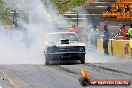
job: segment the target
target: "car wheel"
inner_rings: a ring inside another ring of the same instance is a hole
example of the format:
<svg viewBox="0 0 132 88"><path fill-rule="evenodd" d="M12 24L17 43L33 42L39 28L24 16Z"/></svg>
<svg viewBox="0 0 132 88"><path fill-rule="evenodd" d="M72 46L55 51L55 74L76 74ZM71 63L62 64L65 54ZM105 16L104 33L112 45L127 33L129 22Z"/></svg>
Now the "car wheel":
<svg viewBox="0 0 132 88"><path fill-rule="evenodd" d="M49 65L50 63L49 64L49 59L47 55L45 58L46 59L45 64L45 65Z"/></svg>
<svg viewBox="0 0 132 88"><path fill-rule="evenodd" d="M46 60L45 65L49 65L49 61L47 61Z"/></svg>
<svg viewBox="0 0 132 88"><path fill-rule="evenodd" d="M85 56L84 54L81 58L81 64L85 64Z"/></svg>

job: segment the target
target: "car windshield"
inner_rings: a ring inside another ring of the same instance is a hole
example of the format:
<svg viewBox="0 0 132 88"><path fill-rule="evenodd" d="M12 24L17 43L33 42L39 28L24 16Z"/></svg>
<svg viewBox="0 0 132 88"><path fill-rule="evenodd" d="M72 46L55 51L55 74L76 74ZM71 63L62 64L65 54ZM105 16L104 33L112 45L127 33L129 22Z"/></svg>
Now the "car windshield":
<svg viewBox="0 0 132 88"><path fill-rule="evenodd" d="M72 33L59 33L57 34L48 34L47 38L45 38L49 41L57 41L69 39L69 41L79 41L79 39L77 35L78 34Z"/></svg>

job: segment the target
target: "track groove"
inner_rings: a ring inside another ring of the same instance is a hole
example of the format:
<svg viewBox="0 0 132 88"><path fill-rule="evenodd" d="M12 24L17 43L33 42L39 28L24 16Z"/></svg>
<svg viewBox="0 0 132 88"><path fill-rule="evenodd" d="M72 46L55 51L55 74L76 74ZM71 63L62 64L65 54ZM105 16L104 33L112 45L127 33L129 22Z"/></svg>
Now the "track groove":
<svg viewBox="0 0 132 88"><path fill-rule="evenodd" d="M57 70L62 70L62 71L70 73L74 75L78 75L76 76L80 75L80 73L73 70L68 69L64 67L62 67L58 65L49 65L49 67L52 67L56 69Z"/></svg>
<svg viewBox="0 0 132 88"><path fill-rule="evenodd" d="M101 66L98 66L94 64L88 64L90 63L84 65L89 66L93 66L97 68L101 68L99 69L110 71L123 74L125 75L132 76L132 74L124 71L121 71L109 68Z"/></svg>
<svg viewBox="0 0 132 88"><path fill-rule="evenodd" d="M5 73L5 72L0 69L0 71L8 82L11 87L14 88L15 88L14 85L14 84L13 80L10 79Z"/></svg>

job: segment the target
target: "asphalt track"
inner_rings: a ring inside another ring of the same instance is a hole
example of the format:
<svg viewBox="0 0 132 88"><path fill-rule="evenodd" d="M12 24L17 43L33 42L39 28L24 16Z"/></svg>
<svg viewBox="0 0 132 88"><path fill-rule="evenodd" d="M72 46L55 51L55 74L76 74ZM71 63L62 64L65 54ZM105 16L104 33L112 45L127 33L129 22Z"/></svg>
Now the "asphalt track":
<svg viewBox="0 0 132 88"><path fill-rule="evenodd" d="M79 83L78 81L78 77L81 76L81 67L83 66L89 73L89 78L92 79L128 79L132 80L132 72L130 69L131 67L124 70L123 65L126 66L132 66L131 63L115 64L117 63L111 64L88 64L90 63L83 65L79 64L75 65L51 65L47 66L43 65L0 65L0 88L83 88ZM131 88L132 88L132 86L88 86L84 88Z"/></svg>
<svg viewBox="0 0 132 88"><path fill-rule="evenodd" d="M94 52L94 54L92 51L86 54L86 64L79 64L79 61L76 61L74 64L70 63L62 63L64 62L59 63L55 63L53 62L54 65L35 64L24 64L12 65L14 64L6 65L8 64L2 65L1 63L0 68L0 88L84 88L84 87L82 87L79 82L78 79L81 75L81 69L82 67L89 72L89 78L93 80L96 79L128 79L132 80L132 69L131 71L132 63L131 65L132 60L131 59L115 57L111 56L103 56ZM130 86L89 86L85 87L86 88L132 88L131 84ZM60 64L62 65L57 65Z"/></svg>

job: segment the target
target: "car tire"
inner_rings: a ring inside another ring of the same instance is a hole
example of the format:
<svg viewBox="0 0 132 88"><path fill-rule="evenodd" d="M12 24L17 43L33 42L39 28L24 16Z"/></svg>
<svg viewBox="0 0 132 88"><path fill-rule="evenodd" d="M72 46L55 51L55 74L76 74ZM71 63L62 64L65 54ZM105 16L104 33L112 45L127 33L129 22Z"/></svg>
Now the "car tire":
<svg viewBox="0 0 132 88"><path fill-rule="evenodd" d="M85 55L84 55L82 56L81 57L81 64L85 64Z"/></svg>
<svg viewBox="0 0 132 88"><path fill-rule="evenodd" d="M49 59L47 55L45 58L46 62L45 60L45 65L49 65L50 63L49 64Z"/></svg>
<svg viewBox="0 0 132 88"><path fill-rule="evenodd" d="M49 61L47 61L46 60L45 65L49 65Z"/></svg>

